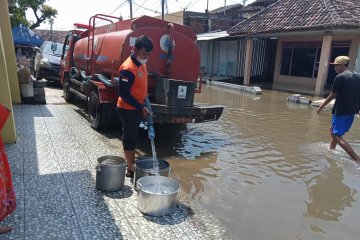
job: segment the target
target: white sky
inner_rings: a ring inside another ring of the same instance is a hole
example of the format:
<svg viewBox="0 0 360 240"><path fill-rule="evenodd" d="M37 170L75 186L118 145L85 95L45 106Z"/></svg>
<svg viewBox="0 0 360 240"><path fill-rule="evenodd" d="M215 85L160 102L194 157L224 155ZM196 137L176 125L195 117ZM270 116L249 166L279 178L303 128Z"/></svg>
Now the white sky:
<svg viewBox="0 0 360 240"><path fill-rule="evenodd" d="M73 23L82 23L87 24L90 17L98 13L116 16L121 16L125 19L130 18L130 10L128 1L124 0L48 0L46 4L58 10L58 14L54 21L53 30L68 30L73 29ZM168 0L167 1L169 13L180 11L185 8L190 11L205 12L207 1L209 1L209 11L224 6L225 0ZM133 0L133 17L138 17L142 15L154 16L161 15L161 0ZM242 0L226 0L226 4L229 5L237 4L242 2ZM47 22L40 25L39 29L50 29L50 25ZM27 14L27 18L31 20L35 19L32 12L28 11ZM254 0L248 0L247 4L256 1Z"/></svg>

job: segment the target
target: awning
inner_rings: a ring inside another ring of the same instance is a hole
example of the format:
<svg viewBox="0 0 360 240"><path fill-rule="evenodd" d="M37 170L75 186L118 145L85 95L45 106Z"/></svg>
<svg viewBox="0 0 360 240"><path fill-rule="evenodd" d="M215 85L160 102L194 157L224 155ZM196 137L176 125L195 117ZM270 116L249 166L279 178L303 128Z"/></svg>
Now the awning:
<svg viewBox="0 0 360 240"><path fill-rule="evenodd" d="M39 36L31 30L26 26L22 24L19 25L19 26L12 29L12 33L15 46L16 45L21 45L36 46L40 47L44 40Z"/></svg>
<svg viewBox="0 0 360 240"><path fill-rule="evenodd" d="M205 33L197 34L197 41L204 41L216 39L228 37L230 35L225 31L218 31L220 32L215 32Z"/></svg>

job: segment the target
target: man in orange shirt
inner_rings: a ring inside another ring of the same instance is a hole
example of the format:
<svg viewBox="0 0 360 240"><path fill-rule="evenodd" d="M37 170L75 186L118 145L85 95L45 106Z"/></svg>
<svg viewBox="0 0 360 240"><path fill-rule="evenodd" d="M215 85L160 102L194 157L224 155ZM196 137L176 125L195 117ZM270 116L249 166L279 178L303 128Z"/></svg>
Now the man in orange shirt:
<svg viewBox="0 0 360 240"><path fill-rule="evenodd" d="M134 50L131 54L119 68L119 96L117 104L122 120L122 140L124 153L127 164L127 168L126 177L133 177L134 173L133 166L135 162L135 150L138 139L138 133L141 120L146 118L150 113L149 109L145 106L145 98L147 97L148 75L146 63L150 56L153 49L152 41L146 36L141 36L135 41Z"/></svg>

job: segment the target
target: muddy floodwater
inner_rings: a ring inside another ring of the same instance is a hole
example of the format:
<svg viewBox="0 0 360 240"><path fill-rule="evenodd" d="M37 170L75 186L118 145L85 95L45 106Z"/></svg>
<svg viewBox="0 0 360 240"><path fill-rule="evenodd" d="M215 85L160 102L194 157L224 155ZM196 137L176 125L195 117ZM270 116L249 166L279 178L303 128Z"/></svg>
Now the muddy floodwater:
<svg viewBox="0 0 360 240"><path fill-rule="evenodd" d="M226 107L220 121L197 124L189 124L185 127L174 128L164 127L157 130L156 147L159 158L167 160L172 166L174 175L181 179L181 187L193 201L199 202L228 228L237 239L270 239L274 240L287 239L358 239L360 235L360 165L353 162L344 151L338 149L332 152L328 150L329 138L329 128L331 113L327 110L318 115L315 109L309 106L286 103L288 93L263 90L263 94L259 96L238 92L232 90L206 85L202 93L195 98L196 102L207 104L219 104ZM356 118L353 127L345 137L359 154L360 152L360 119Z"/></svg>

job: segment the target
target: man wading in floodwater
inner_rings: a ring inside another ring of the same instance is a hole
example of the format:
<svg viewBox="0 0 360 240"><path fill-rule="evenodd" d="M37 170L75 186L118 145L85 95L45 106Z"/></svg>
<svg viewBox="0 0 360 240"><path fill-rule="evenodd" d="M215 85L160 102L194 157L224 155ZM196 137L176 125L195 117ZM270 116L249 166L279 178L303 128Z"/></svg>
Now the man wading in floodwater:
<svg viewBox="0 0 360 240"><path fill-rule="evenodd" d="M317 110L318 114L332 99L336 98L332 113L332 122L330 131L331 135L330 149L333 151L338 143L350 156L355 161L360 162L360 158L351 147L349 143L345 141L342 137L345 133L349 131L353 122L355 114L359 113L360 107L360 74L356 72L348 70L349 61L349 57L345 56L338 56L332 64L335 66L335 71L339 74L335 77L333 86L330 94L323 103Z"/></svg>
<svg viewBox="0 0 360 240"><path fill-rule="evenodd" d="M134 177L134 171L133 166L135 162L135 149L138 139L139 126L142 119L146 119L147 115L151 114L149 110L145 105L145 99L147 96L148 71L147 73L146 63L150 56L153 46L152 41L146 36L141 36L135 41L134 50L124 63L119 67L119 96L117 104L122 120L122 140L124 153L127 164L127 168L126 177Z"/></svg>

